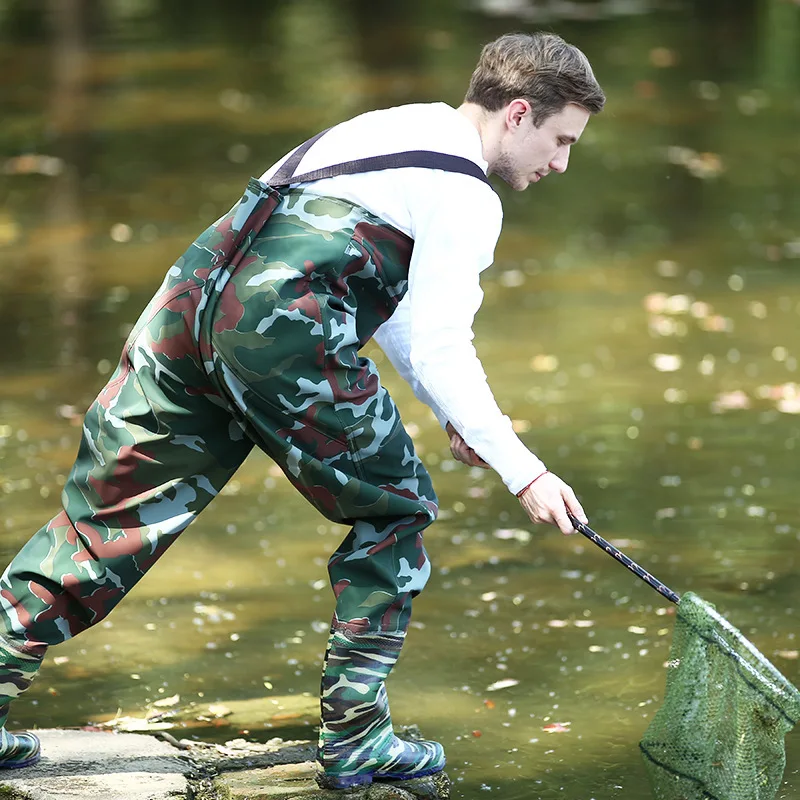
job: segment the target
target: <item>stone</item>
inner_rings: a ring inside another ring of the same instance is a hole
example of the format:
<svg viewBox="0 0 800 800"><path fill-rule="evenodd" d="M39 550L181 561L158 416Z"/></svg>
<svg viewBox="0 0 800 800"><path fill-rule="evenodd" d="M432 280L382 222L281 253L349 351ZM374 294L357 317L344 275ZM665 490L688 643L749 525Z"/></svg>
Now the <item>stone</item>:
<svg viewBox="0 0 800 800"><path fill-rule="evenodd" d="M185 775L191 767L175 748L150 736L51 729L36 730L42 744L42 758L36 766L22 769L0 771L0 798L4 789L10 790L5 796L39 800L82 800L86 798L102 798L106 800L173 800L187 795L188 783Z"/></svg>

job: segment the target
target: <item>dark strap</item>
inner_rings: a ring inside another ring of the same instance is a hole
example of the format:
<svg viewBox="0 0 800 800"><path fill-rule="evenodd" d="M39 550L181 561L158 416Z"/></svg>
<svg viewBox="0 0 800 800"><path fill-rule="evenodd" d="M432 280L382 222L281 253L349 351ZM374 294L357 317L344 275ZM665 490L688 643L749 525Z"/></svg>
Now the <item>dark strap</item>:
<svg viewBox="0 0 800 800"><path fill-rule="evenodd" d="M477 178L492 188L487 176L476 163L468 159L450 154L421 150L396 153L354 160L333 165L297 176L294 173L303 157L317 140L326 133L328 129L319 133L298 147L268 182L270 186L278 188L344 175L407 167L435 169L463 174Z"/></svg>
<svg viewBox="0 0 800 800"><path fill-rule="evenodd" d="M287 186L303 157L315 142L328 132L329 128L320 132L299 146L286 160L276 172L273 178L269 183L275 187Z"/></svg>

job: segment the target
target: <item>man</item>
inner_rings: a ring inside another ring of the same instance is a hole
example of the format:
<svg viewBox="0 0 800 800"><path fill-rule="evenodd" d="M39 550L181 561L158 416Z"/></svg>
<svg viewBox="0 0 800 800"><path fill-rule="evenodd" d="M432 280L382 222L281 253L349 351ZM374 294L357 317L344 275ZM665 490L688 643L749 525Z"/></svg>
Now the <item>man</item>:
<svg viewBox="0 0 800 800"><path fill-rule="evenodd" d="M0 580L0 723L6 722L9 701L28 687L47 648L101 621L231 477L255 444L270 454L301 493L329 519L353 526L328 563L336 604L322 678L319 758L323 785L335 788L428 775L444 768L444 750L435 742L406 743L393 736L384 683L403 646L414 596L422 590L431 571L421 535L437 514L437 501L427 473L372 362L357 353L373 335L448 432L453 456L466 464L494 467L534 523L551 523L571 533L567 510L586 520L573 491L522 444L497 406L471 343L473 319L482 299L478 274L490 264L503 219L500 202L485 177L493 172L518 191L554 172L563 172L591 114L601 111L605 98L584 55L557 36L514 34L485 46L463 105L456 110L442 103L408 106L367 113L314 137L248 186L240 202L197 240L172 268L128 338L118 369L86 414L80 451L63 493L64 510L27 543ZM0 767L22 767L37 761L40 745L32 733L11 734L2 729Z"/></svg>

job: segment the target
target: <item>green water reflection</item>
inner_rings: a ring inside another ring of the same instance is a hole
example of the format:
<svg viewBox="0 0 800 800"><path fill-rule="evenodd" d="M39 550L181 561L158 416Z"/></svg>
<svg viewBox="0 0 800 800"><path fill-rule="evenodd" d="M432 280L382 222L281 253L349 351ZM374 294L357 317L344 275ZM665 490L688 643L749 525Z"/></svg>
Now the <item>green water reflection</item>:
<svg viewBox="0 0 800 800"><path fill-rule="evenodd" d="M531 446L579 492L594 526L677 591L694 590L718 605L796 683L798 587L797 454L800 443L798 348L800 240L800 5L780 0L687 3L667 10L646 2L533 3L477 3L302 0L290 3L236 2L131 0L85 3L2 0L0 4L0 159L0 491L5 561L53 513L77 444L79 416L111 370L128 328L170 264L204 225L235 202L244 183L307 134L368 108L419 100L459 101L480 44L506 30L549 26L586 49L609 96L608 110L590 124L567 173L519 196L502 190L507 221L476 328L478 347L497 397ZM452 463L438 425L386 365L384 373L434 477L444 513L427 537L436 570L416 608L410 643L390 686L395 719L416 721L446 744L459 797L574 798L649 798L636 743L661 699L672 617L656 594L584 540L526 526L521 510L496 477ZM331 600L323 564L344 532L307 508L265 458L253 456L222 495L105 625L55 650L39 681L13 712L16 725L71 725L178 692L185 699L233 699L304 691L315 693ZM800 741L790 735L784 798L800 797ZM543 731L553 722L569 723L564 734ZM519 681L509 688L487 692L499 680ZM211 617L197 603L223 611Z"/></svg>

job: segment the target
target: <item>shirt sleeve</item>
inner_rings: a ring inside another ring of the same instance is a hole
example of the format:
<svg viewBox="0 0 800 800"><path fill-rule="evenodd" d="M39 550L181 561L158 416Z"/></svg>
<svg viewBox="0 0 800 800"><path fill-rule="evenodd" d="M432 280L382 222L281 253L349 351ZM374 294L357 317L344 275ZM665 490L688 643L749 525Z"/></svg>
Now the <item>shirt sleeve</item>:
<svg viewBox="0 0 800 800"><path fill-rule="evenodd" d="M440 420L449 421L472 449L497 471L510 491L517 493L546 469L542 461L525 446L513 430L511 420L501 412L490 389L473 344L473 321L483 299L479 273L492 263L502 224L502 209L499 199L487 185L466 176L429 171L426 181L421 181L412 213L414 247L409 272L408 311L409 363L414 376Z"/></svg>

